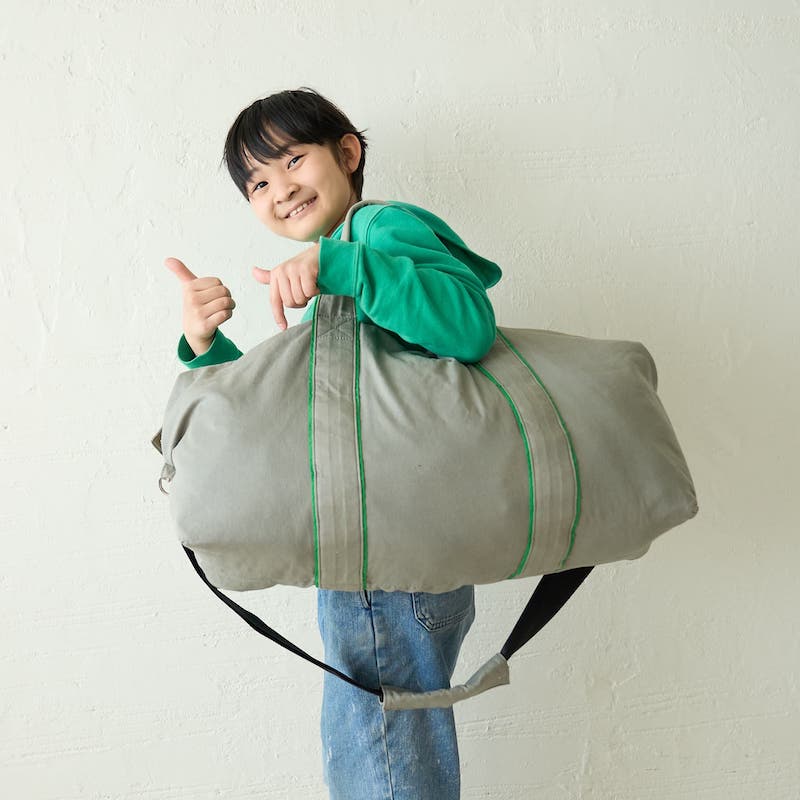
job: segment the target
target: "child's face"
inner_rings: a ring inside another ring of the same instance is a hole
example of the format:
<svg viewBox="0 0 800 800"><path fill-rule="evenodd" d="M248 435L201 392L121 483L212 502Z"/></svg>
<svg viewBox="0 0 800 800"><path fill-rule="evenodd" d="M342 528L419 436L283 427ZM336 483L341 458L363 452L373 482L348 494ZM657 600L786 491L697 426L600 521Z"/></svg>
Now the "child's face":
<svg viewBox="0 0 800 800"><path fill-rule="evenodd" d="M277 235L299 241L317 241L320 236L328 236L343 221L347 211L356 200L349 177L360 161L361 147L356 136L349 134L341 139L344 167L340 165L330 147L326 145L306 144L293 145L284 157L265 163L249 160L253 171L247 186L249 201L258 219Z"/></svg>

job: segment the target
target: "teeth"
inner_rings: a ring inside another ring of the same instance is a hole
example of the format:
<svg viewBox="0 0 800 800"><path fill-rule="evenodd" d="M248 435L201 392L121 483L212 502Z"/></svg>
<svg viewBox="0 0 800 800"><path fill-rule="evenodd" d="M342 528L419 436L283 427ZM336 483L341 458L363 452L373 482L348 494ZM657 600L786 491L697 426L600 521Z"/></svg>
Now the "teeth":
<svg viewBox="0 0 800 800"><path fill-rule="evenodd" d="M312 201L308 201L303 204L299 207L291 212L291 213L287 216L292 217L299 213L303 210L313 202L313 199Z"/></svg>

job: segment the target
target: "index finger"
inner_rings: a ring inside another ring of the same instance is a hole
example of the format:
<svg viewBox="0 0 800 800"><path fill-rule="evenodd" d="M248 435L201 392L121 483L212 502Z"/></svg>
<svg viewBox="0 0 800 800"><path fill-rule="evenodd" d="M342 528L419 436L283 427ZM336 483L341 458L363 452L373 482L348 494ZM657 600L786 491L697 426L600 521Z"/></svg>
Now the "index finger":
<svg viewBox="0 0 800 800"><path fill-rule="evenodd" d="M165 266L176 275L181 282L185 283L196 279L196 277L188 268L185 264L178 259L173 257L167 257L164 262Z"/></svg>
<svg viewBox="0 0 800 800"><path fill-rule="evenodd" d="M274 318L280 330L285 330L288 326L284 311L284 307L280 290L277 282L270 283L270 300Z"/></svg>

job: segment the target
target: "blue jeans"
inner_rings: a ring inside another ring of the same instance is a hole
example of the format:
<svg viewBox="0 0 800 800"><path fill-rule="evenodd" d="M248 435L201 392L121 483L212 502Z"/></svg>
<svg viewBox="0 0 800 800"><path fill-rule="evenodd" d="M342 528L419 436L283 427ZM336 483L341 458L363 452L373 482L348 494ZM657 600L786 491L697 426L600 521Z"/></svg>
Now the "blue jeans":
<svg viewBox="0 0 800 800"><path fill-rule="evenodd" d="M454 718L452 708L384 712L378 699L326 672L324 682L321 727L324 777L332 800L458 800L460 793L460 768ZM318 622L328 663L369 686L389 685L423 691L449 687L460 648L475 616L474 586L467 586L441 594L372 591L350 592L318 590Z"/></svg>

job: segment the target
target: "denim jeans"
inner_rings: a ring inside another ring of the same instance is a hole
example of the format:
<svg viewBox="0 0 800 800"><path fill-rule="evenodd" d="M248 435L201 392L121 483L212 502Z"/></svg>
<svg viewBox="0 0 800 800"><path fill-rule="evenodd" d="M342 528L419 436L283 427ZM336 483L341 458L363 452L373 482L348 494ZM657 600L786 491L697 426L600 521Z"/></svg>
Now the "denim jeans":
<svg viewBox="0 0 800 800"><path fill-rule="evenodd" d="M331 800L458 800L460 793L460 770L454 718L452 708L393 711L384 712L378 699L326 672L324 682L321 727L324 778L329 788ZM318 594L318 622L328 663L369 686L389 685L423 691L449 687L461 645L475 617L473 585L440 594L373 591L348 592L319 589Z"/></svg>

